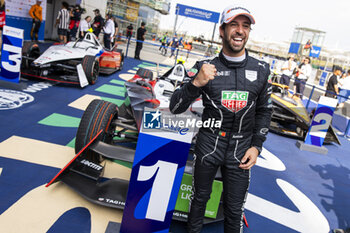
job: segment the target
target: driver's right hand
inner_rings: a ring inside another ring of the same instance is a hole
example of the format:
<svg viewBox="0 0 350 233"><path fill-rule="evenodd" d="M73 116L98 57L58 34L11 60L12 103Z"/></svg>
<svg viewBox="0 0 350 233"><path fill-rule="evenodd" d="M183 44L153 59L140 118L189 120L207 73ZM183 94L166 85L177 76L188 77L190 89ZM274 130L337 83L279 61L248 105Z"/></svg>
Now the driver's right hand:
<svg viewBox="0 0 350 233"><path fill-rule="evenodd" d="M195 79L192 82L194 86L198 87L202 87L206 85L209 81L214 79L217 71L215 65L211 64L203 64Z"/></svg>

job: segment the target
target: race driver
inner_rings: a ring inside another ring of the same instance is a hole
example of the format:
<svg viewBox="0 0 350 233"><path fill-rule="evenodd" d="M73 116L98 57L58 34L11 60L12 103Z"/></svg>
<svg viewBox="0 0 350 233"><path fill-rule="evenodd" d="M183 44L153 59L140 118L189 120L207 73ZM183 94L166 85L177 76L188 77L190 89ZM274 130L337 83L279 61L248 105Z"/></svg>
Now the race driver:
<svg viewBox="0 0 350 233"><path fill-rule="evenodd" d="M202 95L204 108L202 117L203 121L213 118L222 122L221 128L200 128L197 139L194 158L193 191L188 222L188 232L200 232L202 227L206 204L210 197L213 181L220 166L223 178L224 224L224 231L232 233L242 232L243 226L242 220L244 207L250 180L250 169L256 162L267 135L270 122L272 107L270 100L271 88L268 79L270 73L268 64L250 57L245 47L251 29L251 25L256 23L249 10L240 6L230 6L223 11L220 26L220 36L224 45L219 55L197 62L192 70L195 75L185 79L181 87L175 91L171 98L170 109L172 113L177 114L184 112L195 99Z"/></svg>

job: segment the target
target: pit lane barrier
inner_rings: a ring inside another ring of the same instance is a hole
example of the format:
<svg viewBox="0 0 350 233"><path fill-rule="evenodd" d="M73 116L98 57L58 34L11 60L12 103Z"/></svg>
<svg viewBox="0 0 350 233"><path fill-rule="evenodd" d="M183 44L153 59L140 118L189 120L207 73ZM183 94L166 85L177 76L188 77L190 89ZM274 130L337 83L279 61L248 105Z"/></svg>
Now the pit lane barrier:
<svg viewBox="0 0 350 233"><path fill-rule="evenodd" d="M201 57L210 57L216 55L212 52L212 48L207 49L204 53L204 54L192 52L190 50L186 49L180 49L181 44L176 48L173 49L173 48L167 45L163 47L166 49L166 54L168 50L169 47L171 53L172 50L176 51L174 53L174 65L176 65L178 61L178 58L179 54L186 54L187 58L189 55L193 55ZM130 42L139 42L141 43L151 45L160 48L162 47L162 45L158 43L153 43L145 41L135 39L130 37L121 36L117 39L125 39L127 42L125 57L127 57L130 44Z"/></svg>

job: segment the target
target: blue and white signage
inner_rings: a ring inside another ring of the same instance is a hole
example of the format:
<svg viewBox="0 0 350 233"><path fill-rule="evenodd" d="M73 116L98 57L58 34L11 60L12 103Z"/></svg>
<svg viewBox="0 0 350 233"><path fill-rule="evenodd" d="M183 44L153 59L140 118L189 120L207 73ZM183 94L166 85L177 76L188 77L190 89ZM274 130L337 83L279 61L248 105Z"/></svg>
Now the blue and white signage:
<svg viewBox="0 0 350 233"><path fill-rule="evenodd" d="M145 110L142 124L138 139L136 151L131 174L128 192L120 232L123 233L133 233L168 232L175 206L192 139L193 133L181 134L177 131L160 126L161 116L164 112L152 110L149 111Z"/></svg>
<svg viewBox="0 0 350 233"><path fill-rule="evenodd" d="M18 83L20 76L20 71L22 55L23 35L23 31L24 30L8 26L3 26L3 40L1 56L1 61L0 68L1 66L0 76L0 80L4 80L6 81Z"/></svg>
<svg viewBox="0 0 350 233"><path fill-rule="evenodd" d="M219 22L220 14L216 12L206 10L189 6L184 5L180 4L177 4L176 7L176 11L175 13L182 16L189 17L210 22L217 23Z"/></svg>
<svg viewBox="0 0 350 233"><path fill-rule="evenodd" d="M321 47L316 46L312 46L310 50L309 56L311 57L318 58L320 56L321 48Z"/></svg>
<svg viewBox="0 0 350 233"><path fill-rule="evenodd" d="M305 139L305 144L307 144L321 147L322 146L332 119L334 110L335 110L337 103L337 99L321 96L319 101L310 127Z"/></svg>
<svg viewBox="0 0 350 233"><path fill-rule="evenodd" d="M328 72L324 71L323 71L320 77L319 84L320 86L324 86L328 75Z"/></svg>
<svg viewBox="0 0 350 233"><path fill-rule="evenodd" d="M292 42L290 45L289 52L287 53L291 53L298 54L299 49L300 47L300 43Z"/></svg>

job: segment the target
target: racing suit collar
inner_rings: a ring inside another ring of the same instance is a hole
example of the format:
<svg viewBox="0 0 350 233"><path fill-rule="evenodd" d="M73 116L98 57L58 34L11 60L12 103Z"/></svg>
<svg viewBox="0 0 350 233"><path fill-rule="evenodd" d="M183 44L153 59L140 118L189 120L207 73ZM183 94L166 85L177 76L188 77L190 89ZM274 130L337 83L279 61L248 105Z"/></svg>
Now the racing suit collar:
<svg viewBox="0 0 350 233"><path fill-rule="evenodd" d="M229 68L237 68L244 67L246 65L248 58L248 53L247 48L245 51L246 55L245 59L243 61L237 62L233 62L226 59L223 54L222 49L219 54L219 58L222 63Z"/></svg>

